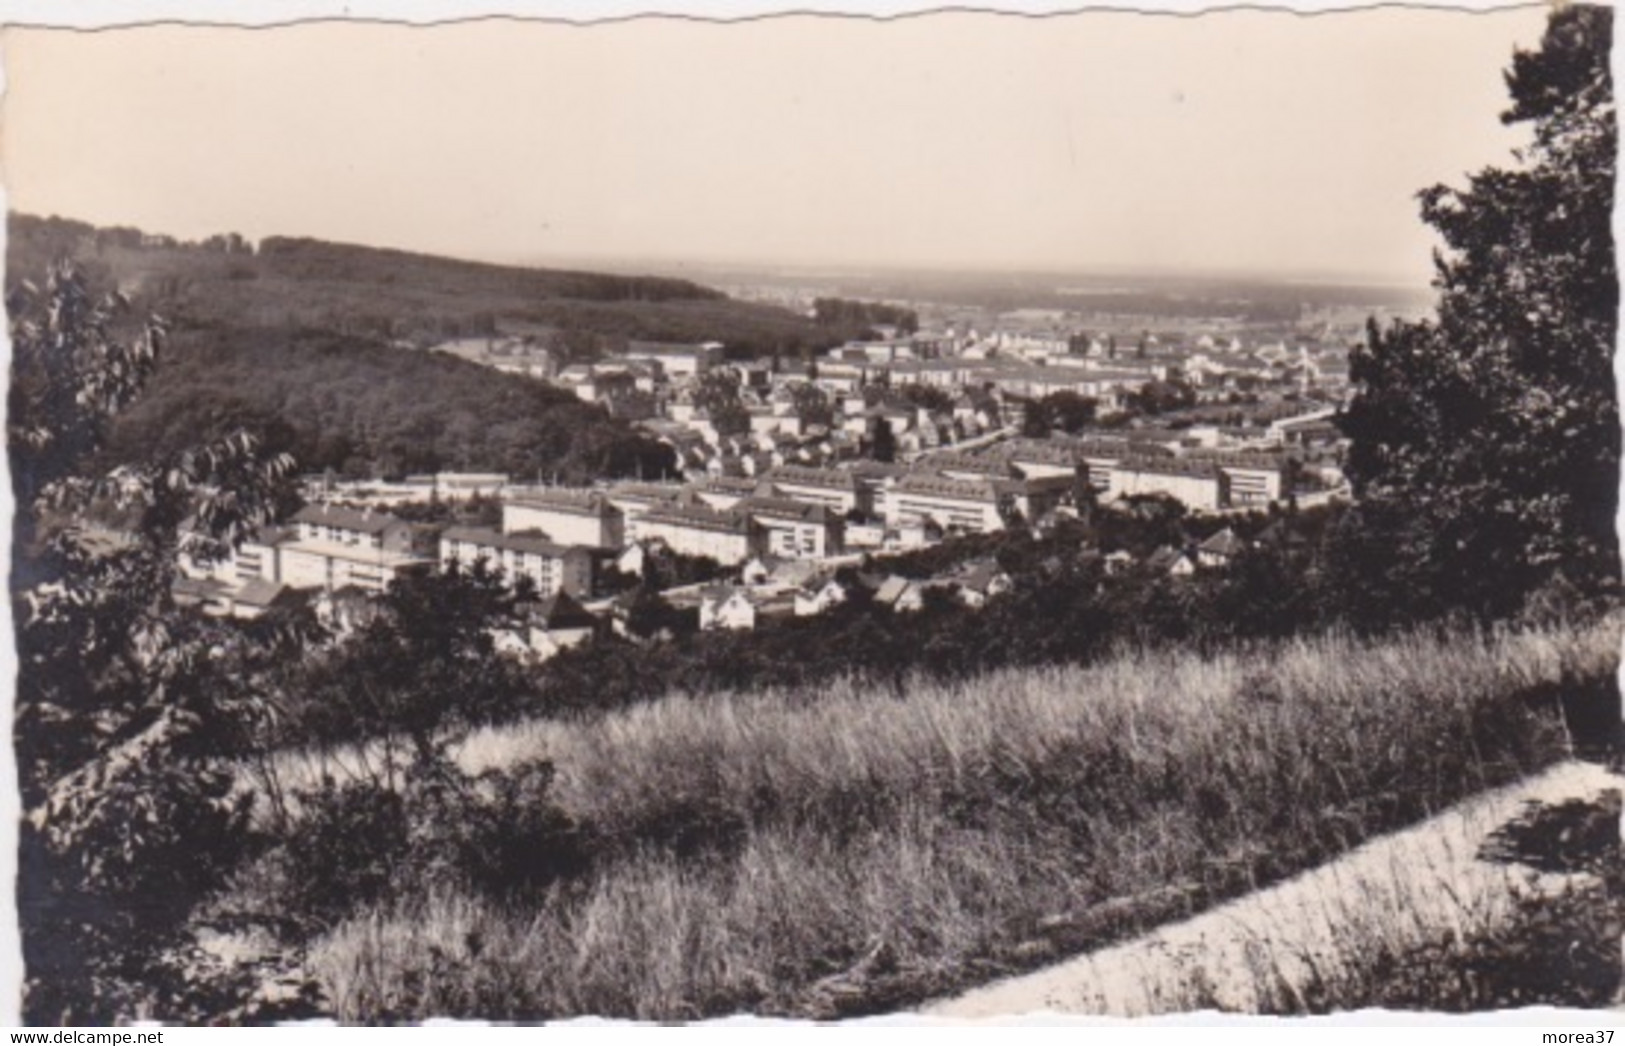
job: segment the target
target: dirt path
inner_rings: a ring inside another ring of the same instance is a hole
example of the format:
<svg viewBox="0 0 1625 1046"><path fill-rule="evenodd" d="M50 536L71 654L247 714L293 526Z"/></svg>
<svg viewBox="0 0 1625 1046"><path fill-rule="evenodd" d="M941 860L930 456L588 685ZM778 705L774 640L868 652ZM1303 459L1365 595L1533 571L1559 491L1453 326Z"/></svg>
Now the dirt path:
<svg viewBox="0 0 1625 1046"><path fill-rule="evenodd" d="M1625 779L1596 764L1568 761L1523 782L1479 796L1418 825L1372 841L1336 861L1148 935L1029 974L994 983L921 1008L928 1015L971 1019L1041 1012L1139 1016L1209 1007L1256 1013L1261 972L1295 986L1308 982L1314 970L1336 969L1342 939L1385 940L1400 946L1490 922L1509 910L1518 893L1559 887L1566 876L1480 858L1480 849L1493 832L1517 818L1532 803L1555 805L1570 800L1592 800L1612 789L1625 789Z"/></svg>

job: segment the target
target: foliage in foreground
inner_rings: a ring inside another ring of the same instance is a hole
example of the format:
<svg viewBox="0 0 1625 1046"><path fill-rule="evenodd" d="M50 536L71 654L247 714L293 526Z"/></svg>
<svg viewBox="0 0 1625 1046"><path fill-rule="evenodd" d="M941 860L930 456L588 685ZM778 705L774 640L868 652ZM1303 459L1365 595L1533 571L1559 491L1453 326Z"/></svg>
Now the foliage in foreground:
<svg viewBox="0 0 1625 1046"><path fill-rule="evenodd" d="M1486 787L1514 779L1568 751L1555 705L1560 688L1582 686L1605 701L1617 666L1618 620L1520 633L1417 635L1368 645L1343 637L1301 640L1207 660L1188 655L1129 656L1093 669L1026 669L953 685L910 685L901 697L848 687L715 698L673 697L590 723L546 723L474 736L459 754L467 768L500 766L546 754L559 768L552 796L589 840L592 869L520 900L452 886L383 899L313 944L312 969L341 1017L362 1020L447 1014L536 1017L591 1013L646 1018L687 1018L739 1010L825 1016L879 1010L1118 938L1315 864Z"/></svg>
<svg viewBox="0 0 1625 1046"><path fill-rule="evenodd" d="M1437 263L1438 318L1371 329L1367 345L1351 356L1351 376L1359 391L1343 422L1353 444L1347 467L1372 531L1373 598L1412 604L1421 615L1458 606L1493 615L1509 613L1526 594L1560 571L1582 584L1620 577L1615 522L1621 440L1614 369L1619 293L1612 232L1617 122L1610 63L1614 11L1609 6L1574 4L1554 10L1540 50L1518 53L1506 79L1513 103L1502 120L1530 126L1534 141L1516 166L1480 171L1463 191L1438 186L1423 192L1423 215L1447 244Z"/></svg>
<svg viewBox="0 0 1625 1046"><path fill-rule="evenodd" d="M24 1008L29 1020L101 1021L142 1012L148 1001L206 998L205 986L185 984L170 956L184 942L190 902L218 884L244 850L248 816L246 797L231 795L233 775L224 761L237 739L236 725L255 714L228 680L253 676L256 664L286 655L287 638L266 630L250 643L206 620L176 612L168 584L180 552L207 559L266 519L285 491L294 463L284 455L268 454L248 433L234 432L101 475L83 473L84 457L99 448L107 420L134 398L157 361L165 331L155 321L120 332L126 322L119 298L95 294L72 266L54 266L44 283L9 295L15 376L9 399L8 447L18 505L17 548L28 550L12 580L17 633L16 751L23 816L17 901L30 984ZM94 499L112 500L133 519L130 547L103 554L92 553L71 530L46 535L37 524L45 507L79 512Z"/></svg>

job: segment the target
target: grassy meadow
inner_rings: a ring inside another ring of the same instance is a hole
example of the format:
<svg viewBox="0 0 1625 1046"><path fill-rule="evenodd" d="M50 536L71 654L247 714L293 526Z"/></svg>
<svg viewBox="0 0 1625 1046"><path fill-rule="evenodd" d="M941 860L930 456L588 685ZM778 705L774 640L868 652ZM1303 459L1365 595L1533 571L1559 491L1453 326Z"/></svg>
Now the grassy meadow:
<svg viewBox="0 0 1625 1046"><path fill-rule="evenodd" d="M458 754L468 772L544 757L558 768L551 794L591 842L585 871L526 896L494 896L454 885L357 911L311 944L307 965L341 1020L414 1019L434 1014L536 1018L583 1014L682 1020L742 1011L820 1018L883 1011L1107 943L1287 876L1571 753L1559 693L1608 700L1618 664L1621 620L1616 616L1587 624L1495 631L1433 631L1370 642L1339 634L1262 645L1209 659L1179 652L1125 653L1097 666L1013 670L951 684L918 681L898 693L853 684L748 694L680 695L592 720L535 722L473 734Z"/></svg>

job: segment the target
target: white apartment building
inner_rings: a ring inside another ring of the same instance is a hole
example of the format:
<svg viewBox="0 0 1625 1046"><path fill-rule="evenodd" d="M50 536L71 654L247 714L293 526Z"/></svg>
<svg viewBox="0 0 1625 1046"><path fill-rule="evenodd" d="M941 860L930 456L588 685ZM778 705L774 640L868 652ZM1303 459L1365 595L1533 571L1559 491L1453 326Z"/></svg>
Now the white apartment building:
<svg viewBox="0 0 1625 1046"><path fill-rule="evenodd" d="M456 562L468 566L483 559L511 584L521 577L529 577L542 597L562 592L577 598L589 598L592 593L592 556L588 548L562 545L537 535L503 533L491 528L451 527L441 534L439 556L442 565Z"/></svg>
<svg viewBox="0 0 1625 1046"><path fill-rule="evenodd" d="M788 465L771 470L767 478L773 489L779 496L808 504L821 505L835 513L843 515L859 507L861 502L858 482L853 473L848 471Z"/></svg>
<svg viewBox="0 0 1625 1046"><path fill-rule="evenodd" d="M629 537L638 543L658 539L679 554L708 557L726 565L736 565L745 561L753 552L751 527L747 517L736 512L722 512L699 506L683 506L672 504L650 508L629 523Z"/></svg>
<svg viewBox="0 0 1625 1046"><path fill-rule="evenodd" d="M382 593L391 581L406 571L426 568L430 561L413 550L411 525L388 514L326 506L306 506L292 518L296 536L274 546L277 562L273 579L294 588L319 588L330 591L351 585L371 593Z"/></svg>
<svg viewBox="0 0 1625 1046"><path fill-rule="evenodd" d="M1004 530L1004 518L1000 511L1001 498L1009 497L1012 505L1022 485L1014 480L988 479L974 480L954 479L921 473L912 473L902 477L885 492L886 518L892 524L932 521L945 528L956 527L976 533Z"/></svg>
<svg viewBox="0 0 1625 1046"><path fill-rule="evenodd" d="M530 488L523 491L511 491L503 504L502 531L507 534L540 531L557 544L619 550L625 544L623 513L600 491L563 488Z"/></svg>
<svg viewBox="0 0 1625 1046"><path fill-rule="evenodd" d="M747 516L755 531L757 547L770 554L797 559L820 558L835 554L841 550L841 520L821 504L808 504L784 498L755 497L741 501L734 510Z"/></svg>
<svg viewBox="0 0 1625 1046"><path fill-rule="evenodd" d="M1176 499L1191 509L1212 511L1229 506L1229 478L1219 467L1211 463L1170 458L1132 458L1121 461L1111 469L1108 495L1113 498L1155 494L1166 495Z"/></svg>

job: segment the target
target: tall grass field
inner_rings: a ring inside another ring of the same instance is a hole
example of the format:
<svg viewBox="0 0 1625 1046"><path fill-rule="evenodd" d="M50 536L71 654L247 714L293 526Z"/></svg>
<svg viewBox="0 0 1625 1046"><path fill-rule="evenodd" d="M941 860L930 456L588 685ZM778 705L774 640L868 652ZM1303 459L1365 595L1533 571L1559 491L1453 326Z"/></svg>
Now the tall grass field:
<svg viewBox="0 0 1625 1046"><path fill-rule="evenodd" d="M307 964L341 1019L370 1021L448 1015L527 1019L589 1014L647 1019L688 1019L738 1012L826 1017L885 1011L1122 938L1326 861L1368 839L1572 754L1568 722L1575 701L1609 702L1618 665L1622 620L1617 616L1585 624L1493 631L1431 631L1371 642L1336 633L1218 655L1126 652L1099 666L1012 670L953 684L921 682L896 690L853 686L700 696L678 695L591 721L539 721L471 735L457 756L468 772L545 757L558 768L552 794L592 843L581 873L519 898L452 886L354 912L313 943Z"/></svg>

